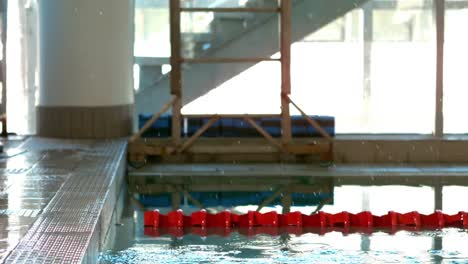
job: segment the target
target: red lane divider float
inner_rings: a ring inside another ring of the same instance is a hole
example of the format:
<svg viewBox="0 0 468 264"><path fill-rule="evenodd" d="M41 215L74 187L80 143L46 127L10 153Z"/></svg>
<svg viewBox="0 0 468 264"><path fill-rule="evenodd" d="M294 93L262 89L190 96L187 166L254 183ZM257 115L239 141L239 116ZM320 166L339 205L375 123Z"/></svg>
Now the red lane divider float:
<svg viewBox="0 0 468 264"><path fill-rule="evenodd" d="M453 215L448 215L438 211L428 215L421 214L415 211L403 214L390 211L387 215L377 216L367 211L356 214L345 212L334 214L322 212L311 215L305 215L299 212L293 212L285 214L279 214L275 212L262 213L250 211L242 216L225 211L215 214L210 214L203 210L195 212L188 217L180 210L170 212L166 215L160 214L158 210L144 212L145 235L154 236L159 236L168 234L174 236L182 236L188 232L202 236L213 235L228 236L234 228L242 234L250 236L260 234L278 235L283 233L300 234L312 230L321 234L331 231L337 231L348 232L353 230L365 230L370 233L375 229L390 229L394 231L400 229L438 228L451 227L468 228L468 212L463 212Z"/></svg>

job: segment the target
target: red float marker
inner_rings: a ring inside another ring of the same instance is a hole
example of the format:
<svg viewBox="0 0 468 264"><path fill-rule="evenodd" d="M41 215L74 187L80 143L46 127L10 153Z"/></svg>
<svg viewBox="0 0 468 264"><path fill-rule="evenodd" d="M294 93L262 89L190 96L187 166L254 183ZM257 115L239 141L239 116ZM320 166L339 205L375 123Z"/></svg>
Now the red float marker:
<svg viewBox="0 0 468 264"><path fill-rule="evenodd" d="M365 211L354 215L355 214L350 214L349 217L350 225L354 227L365 228L369 228L373 227L373 217L370 211Z"/></svg>
<svg viewBox="0 0 468 264"><path fill-rule="evenodd" d="M164 216L157 210L144 212L145 235L152 236L169 235L179 237L189 233L204 236L212 235L229 236L234 229L238 229L239 233L249 236L264 234L275 236L285 233L299 235L305 232L313 232L321 234L337 229L347 233L351 228L371 233L376 229L390 229L394 231L407 228L440 228L449 227L468 228L468 213L463 212L453 215L448 215L438 211L428 215L420 214L415 211L402 214L391 211L381 216L376 216L367 211L356 214L345 212L334 214L321 212L311 215L305 215L299 212L293 212L285 214L279 214L275 212L262 213L251 211L243 215L239 215L226 211L215 214L210 214L203 210L193 213L189 216L185 216L181 210L173 211Z"/></svg>
<svg viewBox="0 0 468 264"><path fill-rule="evenodd" d="M398 224L404 226L408 226L421 227L421 218L419 213L415 211L411 212L409 212L405 214L398 214Z"/></svg>
<svg viewBox="0 0 468 264"><path fill-rule="evenodd" d="M232 215L229 211L225 211L213 215L208 213L207 218L207 224L209 227L224 228L231 228L232 226Z"/></svg>
<svg viewBox="0 0 468 264"><path fill-rule="evenodd" d="M283 215L283 214L278 215L279 222L279 226L281 227L294 226L302 226L302 214L299 212L292 212L288 213Z"/></svg>
<svg viewBox="0 0 468 264"><path fill-rule="evenodd" d="M316 214L310 215L311 216L306 215L302 215L302 222L304 226L308 227L325 228L327 225L327 220L326 218L328 214L325 213L320 211Z"/></svg>
<svg viewBox="0 0 468 264"><path fill-rule="evenodd" d="M205 210L203 210L196 212L192 213L191 218L191 225L194 227L200 227L205 228L207 224L207 214Z"/></svg>
<svg viewBox="0 0 468 264"><path fill-rule="evenodd" d="M349 228L350 224L350 220L349 213L347 212L342 212L332 215L327 215L327 220L328 226L333 227L340 227Z"/></svg>
<svg viewBox="0 0 468 264"><path fill-rule="evenodd" d="M421 219L421 224L422 226L439 228L443 228L445 225L445 220L443 212L437 211L432 214L428 215L424 215L422 214L420 215Z"/></svg>
<svg viewBox="0 0 468 264"><path fill-rule="evenodd" d="M144 213L144 226L148 226L159 227L159 210L155 210L153 211L148 211Z"/></svg>

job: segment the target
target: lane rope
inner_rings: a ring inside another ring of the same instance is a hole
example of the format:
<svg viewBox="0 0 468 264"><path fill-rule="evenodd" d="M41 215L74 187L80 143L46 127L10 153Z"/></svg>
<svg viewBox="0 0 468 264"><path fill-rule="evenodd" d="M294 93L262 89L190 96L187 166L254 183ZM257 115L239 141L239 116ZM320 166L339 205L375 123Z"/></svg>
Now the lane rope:
<svg viewBox="0 0 468 264"><path fill-rule="evenodd" d="M368 211L353 214L345 211L335 214L326 213L321 211L311 215L305 215L300 212L293 212L285 214L279 214L273 211L265 213L251 211L243 215L234 214L229 211L225 211L215 214L210 214L203 210L195 212L190 215L184 215L182 210L173 211L165 215L156 210L144 212L145 234L151 236L171 235L180 236L189 233L197 234L203 236L214 234L225 236L234 230L242 234L249 235L265 234L276 235L287 233L300 234L310 232L322 234L333 231L340 231L344 233L353 232L361 232L370 233L382 230L393 232L403 229L415 230L424 229L437 229L449 227L463 228L468 229L468 212L462 212L452 215L444 214L440 210L428 215L421 214L416 211L401 214L390 210L386 215L377 216Z"/></svg>

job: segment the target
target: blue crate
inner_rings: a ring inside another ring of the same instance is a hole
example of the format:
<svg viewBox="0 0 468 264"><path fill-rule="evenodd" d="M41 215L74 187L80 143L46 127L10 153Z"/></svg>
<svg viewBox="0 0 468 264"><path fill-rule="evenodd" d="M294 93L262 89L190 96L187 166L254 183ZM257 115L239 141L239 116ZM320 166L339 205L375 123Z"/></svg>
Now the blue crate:
<svg viewBox="0 0 468 264"><path fill-rule="evenodd" d="M204 125L209 122L210 118L211 117L189 117L191 118L187 118L187 136L189 137L193 135ZM221 120L218 120L212 124L201 136L202 137L218 137L222 136L221 129L222 125L221 124Z"/></svg>
<svg viewBox="0 0 468 264"><path fill-rule="evenodd" d="M201 135L203 137L261 137L260 133L242 118L220 118ZM155 121L152 125L142 136L145 137L171 137L172 121L171 115L165 114ZM319 137L321 136L316 129L309 124L303 116L299 115L295 115L291 117L291 128L293 137ZM281 117L264 117L255 119L256 123L266 130L272 137L281 137ZM195 133L205 124L210 121L210 117L192 117L187 119L186 136L191 136ZM335 136L335 121L334 117L328 116L309 116L320 124L331 136ZM144 125L152 116L147 114L139 114L139 128L143 127ZM183 130L181 135L184 136Z"/></svg>
<svg viewBox="0 0 468 264"><path fill-rule="evenodd" d="M257 137L261 135L255 130L257 129L254 128L242 118L221 118L221 126L222 136L225 137Z"/></svg>
<svg viewBox="0 0 468 264"><path fill-rule="evenodd" d="M201 128L202 124L202 120L201 118L197 118L191 117L192 118L187 118L187 126L186 130L187 132L187 136L189 136L189 137L196 133L196 131L197 131Z"/></svg>
<svg viewBox="0 0 468 264"><path fill-rule="evenodd" d="M281 132L281 118L279 117L264 117L260 119L260 123L261 127L273 137L281 137L282 133Z"/></svg>
<svg viewBox="0 0 468 264"><path fill-rule="evenodd" d="M204 137L221 137L222 135L222 127L221 122L219 119L211 125L202 135ZM208 117L202 119L202 124L204 125L208 123L210 119L210 117Z"/></svg>
<svg viewBox="0 0 468 264"><path fill-rule="evenodd" d="M142 135L142 137L169 137L171 136L171 132L172 122L171 116L166 114L167 115L163 115L154 122L149 129L145 131ZM151 119L153 115L145 114L139 114L138 121L139 130L140 129L145 125L147 121Z"/></svg>
<svg viewBox="0 0 468 264"><path fill-rule="evenodd" d="M303 116L291 116L292 130L292 135L295 137L321 137L321 134L312 126L311 126ZM334 117L328 116L309 116L314 120L331 136L335 136Z"/></svg>
<svg viewBox="0 0 468 264"><path fill-rule="evenodd" d="M317 121L328 134L333 137L335 136L335 118L331 116L312 116L310 117ZM308 124L307 129L307 134L311 135L314 137L319 137L321 136L315 128Z"/></svg>
<svg viewBox="0 0 468 264"><path fill-rule="evenodd" d="M308 124L303 116L299 116L295 115L293 116L291 116L291 132L293 137L307 137L307 128Z"/></svg>

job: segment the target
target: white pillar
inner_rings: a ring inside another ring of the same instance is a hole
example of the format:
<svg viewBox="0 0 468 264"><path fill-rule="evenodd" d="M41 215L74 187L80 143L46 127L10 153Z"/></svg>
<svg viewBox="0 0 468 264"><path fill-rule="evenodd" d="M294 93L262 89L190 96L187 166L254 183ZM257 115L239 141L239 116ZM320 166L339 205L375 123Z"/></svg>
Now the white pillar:
<svg viewBox="0 0 468 264"><path fill-rule="evenodd" d="M38 117L38 135L43 136L79 138L101 138L125 136L131 134L134 101L133 88L133 15L134 11L133 0L40 0L39 5L39 94L37 111Z"/></svg>

